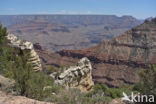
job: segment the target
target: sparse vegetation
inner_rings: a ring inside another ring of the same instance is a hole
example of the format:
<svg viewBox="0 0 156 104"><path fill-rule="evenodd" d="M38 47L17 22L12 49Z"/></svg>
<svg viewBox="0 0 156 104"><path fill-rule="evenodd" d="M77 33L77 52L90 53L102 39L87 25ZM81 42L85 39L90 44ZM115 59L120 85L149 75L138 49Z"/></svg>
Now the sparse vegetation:
<svg viewBox="0 0 156 104"><path fill-rule="evenodd" d="M156 65L150 65L149 64L148 69L143 69L139 71L140 81L141 82L137 83L134 87L134 91L135 90L143 94L152 95L156 96Z"/></svg>
<svg viewBox="0 0 156 104"><path fill-rule="evenodd" d="M7 32L7 28L6 27L2 27L1 23L0 26L0 43L1 45L5 43L6 43L6 38L5 37L8 33Z"/></svg>
<svg viewBox="0 0 156 104"><path fill-rule="evenodd" d="M47 97L52 95L50 94L53 92L57 92L58 88L57 87L53 85L53 79L47 75L43 72L35 72L32 68L31 63L30 65L27 61L29 56L27 53L27 52L22 53L22 54L15 57L14 56L14 61L12 61L12 62L7 69L3 71L3 75L11 79L14 79L16 83L15 84L14 90L16 91L18 95L26 96L27 97L36 99L41 100L45 100L43 99ZM49 86L51 87L46 87Z"/></svg>
<svg viewBox="0 0 156 104"><path fill-rule="evenodd" d="M71 88L67 90L61 89L57 94L47 98L47 99L44 100L49 101L55 102L59 104L108 104L112 99L117 98L123 97L122 93L123 91L127 93L130 93L132 87L131 87L127 85L125 85L119 88L109 88L104 84L97 84L95 85L93 90L89 92L80 92L80 90Z"/></svg>
<svg viewBox="0 0 156 104"><path fill-rule="evenodd" d="M97 96L101 95L99 96L104 97L110 100L111 99L113 99L123 97L122 93L125 92L128 94L129 94L132 89L132 87L128 85L121 86L120 88L108 88L105 84L101 84L100 86L100 84L96 84L94 87L94 90L88 93L87 96L92 97L99 95Z"/></svg>
<svg viewBox="0 0 156 104"><path fill-rule="evenodd" d="M45 72L48 74L50 74L54 72L58 72L59 70L60 69L52 65L48 65L50 66L46 66L46 68Z"/></svg>
<svg viewBox="0 0 156 104"><path fill-rule="evenodd" d="M110 98L104 96L98 95L98 94L93 97L87 96L87 93L83 93L79 90L77 89L71 88L67 90L65 90L63 89L59 91L60 92L56 94L58 95L55 95L46 99L46 101L50 101L55 102L58 104L98 104L96 103L103 104L107 104L110 100L111 102L111 98Z"/></svg>
<svg viewBox="0 0 156 104"><path fill-rule="evenodd" d="M17 49L12 48L7 45L6 37L5 36L7 35L6 28L2 28L1 24L0 27L0 45L2 45L0 48L0 74L11 79L14 79L15 81L14 89L17 93L17 94L40 100L42 100L46 97L51 95L52 92L57 92L55 91L59 89L53 85L53 79L47 75L43 72L35 72L32 68L31 63L28 63L29 53L28 51L24 51ZM44 88L48 86L51 86L45 89Z"/></svg>

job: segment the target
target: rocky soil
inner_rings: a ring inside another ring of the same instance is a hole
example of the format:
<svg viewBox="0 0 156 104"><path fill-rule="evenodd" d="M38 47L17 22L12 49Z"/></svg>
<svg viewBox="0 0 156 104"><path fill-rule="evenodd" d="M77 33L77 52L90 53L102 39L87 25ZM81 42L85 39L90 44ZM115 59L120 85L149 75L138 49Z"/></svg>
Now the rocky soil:
<svg viewBox="0 0 156 104"><path fill-rule="evenodd" d="M0 104L55 104L53 103L43 102L32 99L27 98L23 96L15 96L11 94L6 94L5 92L1 91L0 92Z"/></svg>

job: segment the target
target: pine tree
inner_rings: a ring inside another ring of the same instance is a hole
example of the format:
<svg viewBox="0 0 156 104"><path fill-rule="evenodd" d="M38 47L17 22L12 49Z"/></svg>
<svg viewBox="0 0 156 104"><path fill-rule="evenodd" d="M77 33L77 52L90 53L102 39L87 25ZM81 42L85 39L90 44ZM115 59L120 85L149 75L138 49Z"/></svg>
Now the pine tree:
<svg viewBox="0 0 156 104"><path fill-rule="evenodd" d="M7 28L5 26L3 29L2 24L0 24L0 45L6 43L6 37L5 37L8 33L7 32Z"/></svg>

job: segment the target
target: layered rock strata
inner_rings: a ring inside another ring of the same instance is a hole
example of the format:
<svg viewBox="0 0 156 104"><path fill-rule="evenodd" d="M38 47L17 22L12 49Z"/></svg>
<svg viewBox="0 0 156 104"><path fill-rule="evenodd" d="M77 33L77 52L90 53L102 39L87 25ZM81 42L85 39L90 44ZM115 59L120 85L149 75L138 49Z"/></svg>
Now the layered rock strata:
<svg viewBox="0 0 156 104"><path fill-rule="evenodd" d="M130 30L125 32L124 34L117 37L111 40L100 42L102 43L97 46L80 50L67 50L59 51L55 53L48 51L38 49L37 51L40 57L44 67L48 65L53 65L57 67L62 66L70 66L76 64L78 60L84 57L86 57L90 60L92 64L93 70L92 74L94 83L104 83L108 85L110 87L118 87L122 85L123 84L133 84L139 81L139 77L137 73L139 69L147 68L148 64L156 64L156 18L151 21L146 21L142 24Z"/></svg>
<svg viewBox="0 0 156 104"><path fill-rule="evenodd" d="M65 50L57 52L63 57L66 57L73 58L74 61L83 57L87 57L92 63L93 67L93 79L95 83L104 83L111 87L118 87L124 83L129 84L133 84L139 81L139 76L138 78L137 70L144 69L142 68L147 68L148 64L156 64L156 18L155 18L151 21L146 21L142 24L128 31L127 31L122 35L117 37L112 40L104 41L100 44L97 46L86 49L78 50Z"/></svg>
<svg viewBox="0 0 156 104"><path fill-rule="evenodd" d="M37 71L42 70L42 67L40 59L38 55L34 49L33 44L30 42L24 40L20 40L19 38L12 34L8 34L7 36L8 42L9 40L9 44L12 48L13 47L20 49L20 50L25 51L26 50L30 52L30 57L28 62L32 64L33 68L33 69Z"/></svg>

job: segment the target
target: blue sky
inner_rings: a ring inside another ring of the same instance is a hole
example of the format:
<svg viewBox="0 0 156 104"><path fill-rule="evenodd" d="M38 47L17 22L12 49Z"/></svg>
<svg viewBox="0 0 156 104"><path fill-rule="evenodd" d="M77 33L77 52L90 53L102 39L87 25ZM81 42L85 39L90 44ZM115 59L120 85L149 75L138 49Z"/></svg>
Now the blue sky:
<svg viewBox="0 0 156 104"><path fill-rule="evenodd" d="M9 14L9 15L16 14L94 14L113 15L121 16L124 15L131 15L137 18L142 19L153 16L154 18L156 15L156 0L1 0L0 3L0 15Z"/></svg>

